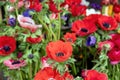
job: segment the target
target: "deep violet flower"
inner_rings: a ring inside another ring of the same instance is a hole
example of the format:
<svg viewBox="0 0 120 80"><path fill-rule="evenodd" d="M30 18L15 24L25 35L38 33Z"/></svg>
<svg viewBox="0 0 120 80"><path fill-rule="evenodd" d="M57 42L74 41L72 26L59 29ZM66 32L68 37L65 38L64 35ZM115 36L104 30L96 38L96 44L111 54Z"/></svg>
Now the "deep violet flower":
<svg viewBox="0 0 120 80"><path fill-rule="evenodd" d="M23 14L24 17L31 17L30 11L31 12L33 12L33 10L28 9L24 11Z"/></svg>
<svg viewBox="0 0 120 80"><path fill-rule="evenodd" d="M96 43L96 37L94 36L88 36L86 41L86 45L89 46L94 46Z"/></svg>
<svg viewBox="0 0 120 80"><path fill-rule="evenodd" d="M90 7L95 8L93 9L100 10L101 9L101 5L96 3L92 3L91 5L90 3Z"/></svg>
<svg viewBox="0 0 120 80"><path fill-rule="evenodd" d="M10 26L14 27L16 25L16 21L15 18L9 18L8 23Z"/></svg>

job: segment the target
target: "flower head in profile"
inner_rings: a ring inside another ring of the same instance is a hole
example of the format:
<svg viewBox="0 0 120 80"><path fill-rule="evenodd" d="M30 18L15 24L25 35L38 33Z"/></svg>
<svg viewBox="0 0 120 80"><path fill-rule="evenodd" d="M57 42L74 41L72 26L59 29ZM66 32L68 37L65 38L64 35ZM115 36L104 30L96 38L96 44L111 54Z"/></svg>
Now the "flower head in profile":
<svg viewBox="0 0 120 80"><path fill-rule="evenodd" d="M98 23L101 29L106 30L115 30L116 29L118 25L116 20L112 17L106 16L102 16L98 18Z"/></svg>
<svg viewBox="0 0 120 80"><path fill-rule="evenodd" d="M8 36L0 36L0 55L2 56L6 56L10 54L14 51L15 51L16 47L16 41L14 37Z"/></svg>
<svg viewBox="0 0 120 80"><path fill-rule="evenodd" d="M10 69L19 69L20 67L24 67L26 64L27 63L23 60L18 60L8 59L10 60L5 60L4 63L4 65L8 67Z"/></svg>
<svg viewBox="0 0 120 80"><path fill-rule="evenodd" d="M96 25L93 23L91 23L87 20L81 21L83 20L75 20L77 21L73 22L72 27L72 31L76 33L77 35L81 36L85 36L94 32L97 30Z"/></svg>
<svg viewBox="0 0 120 80"><path fill-rule="evenodd" d="M82 72L82 77L83 75L84 80L108 80L108 78L106 74L105 73L101 73L95 70L87 70Z"/></svg>
<svg viewBox="0 0 120 80"><path fill-rule="evenodd" d="M64 35L64 39L69 42L73 42L73 44L76 40L76 34L74 33L67 33Z"/></svg>
<svg viewBox="0 0 120 80"><path fill-rule="evenodd" d="M46 50L48 57L58 62L63 62L69 59L69 58L72 54L73 49L71 43L70 42L57 41L53 42L48 43L47 47L46 45Z"/></svg>
<svg viewBox="0 0 120 80"><path fill-rule="evenodd" d="M21 15L20 16L19 14L17 19L21 27L25 28L31 31L31 32L35 32L37 29L42 27L42 25L36 25L34 21L32 21L34 20L29 17L25 17Z"/></svg>
<svg viewBox="0 0 120 80"><path fill-rule="evenodd" d="M31 37L27 37L26 41L29 43L33 44L40 43L42 39L41 37L37 37L33 38Z"/></svg>

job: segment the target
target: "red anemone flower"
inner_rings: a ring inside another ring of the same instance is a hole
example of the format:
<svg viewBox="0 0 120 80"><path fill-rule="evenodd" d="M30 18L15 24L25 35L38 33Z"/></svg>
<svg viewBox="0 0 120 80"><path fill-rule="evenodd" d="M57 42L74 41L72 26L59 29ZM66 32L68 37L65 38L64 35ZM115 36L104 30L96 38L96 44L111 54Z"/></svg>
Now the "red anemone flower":
<svg viewBox="0 0 120 80"><path fill-rule="evenodd" d="M98 19L101 15L99 14L92 14L90 15L85 17L83 20L84 22L84 20L88 20L90 22L94 24L96 24ZM93 20L93 18L94 18L94 19Z"/></svg>
<svg viewBox="0 0 120 80"><path fill-rule="evenodd" d="M110 63L113 64L118 64L120 61L120 49L117 47L114 48L108 52L108 56L110 60Z"/></svg>
<svg viewBox="0 0 120 80"><path fill-rule="evenodd" d="M102 28L104 30L115 30L116 29L118 25L116 20L112 17L108 16L102 16L98 18L98 23L101 29Z"/></svg>
<svg viewBox="0 0 120 80"><path fill-rule="evenodd" d="M30 7L28 8L33 9L37 12L40 12L42 9L42 4L38 1L40 0L30 0Z"/></svg>
<svg viewBox="0 0 120 80"><path fill-rule="evenodd" d="M60 74L56 69L54 69L50 68L52 67L44 67L46 68L39 70L41 71L37 71L39 72L35 75L34 80L74 80L72 75L69 74L71 73L65 72L65 74L61 75Z"/></svg>
<svg viewBox="0 0 120 80"><path fill-rule="evenodd" d="M76 34L74 33L66 33L64 36L65 40L69 42L75 42L76 40Z"/></svg>
<svg viewBox="0 0 120 80"><path fill-rule="evenodd" d="M119 13L120 11L120 4L115 4L117 5L114 5L113 11L116 13Z"/></svg>
<svg viewBox="0 0 120 80"><path fill-rule="evenodd" d="M90 22L86 20L83 21L79 20L75 20L77 21L73 22L72 27L72 31L76 33L77 35L81 36L85 36L92 33L96 31L97 29L95 24L91 23Z"/></svg>
<svg viewBox="0 0 120 80"><path fill-rule="evenodd" d="M53 13L57 13L61 11L57 9L56 5L53 0L49 0L48 4L49 6L49 10L53 12Z"/></svg>
<svg viewBox="0 0 120 80"><path fill-rule="evenodd" d="M108 80L108 78L106 74L105 73L101 73L95 70L85 70L87 71L83 71L82 75L84 79L85 80Z"/></svg>
<svg viewBox="0 0 120 80"><path fill-rule="evenodd" d="M73 5L80 5L81 1L82 0L65 0L65 3L71 7Z"/></svg>
<svg viewBox="0 0 120 80"><path fill-rule="evenodd" d="M55 42L51 42L47 45L46 50L48 57L58 62L64 62L64 61L68 60L68 59L72 54L72 50L73 52L72 46L70 42L57 41Z"/></svg>
<svg viewBox="0 0 120 80"><path fill-rule="evenodd" d="M73 16L78 16L87 14L86 13L86 8L88 7L81 5L73 5L70 7L70 11Z"/></svg>
<svg viewBox="0 0 120 80"><path fill-rule="evenodd" d="M31 38L33 37L27 37L26 41L33 44L40 43L42 39L41 37Z"/></svg>
<svg viewBox="0 0 120 80"><path fill-rule="evenodd" d="M55 80L61 80L61 79L56 79L56 77L60 77L60 75L57 70L53 70L51 67L45 67L45 68L39 71L38 71L38 73L35 75L34 80L52 80L53 79L54 80L55 79ZM62 80L63 80L63 79Z"/></svg>
<svg viewBox="0 0 120 80"><path fill-rule="evenodd" d="M111 37L113 38L110 39L116 46L117 47L120 49L120 44L119 46L120 40L120 34L112 34Z"/></svg>
<svg viewBox="0 0 120 80"><path fill-rule="evenodd" d="M15 41L14 37L6 36L0 36L0 55L2 56L6 56L12 53L16 48L16 39Z"/></svg>

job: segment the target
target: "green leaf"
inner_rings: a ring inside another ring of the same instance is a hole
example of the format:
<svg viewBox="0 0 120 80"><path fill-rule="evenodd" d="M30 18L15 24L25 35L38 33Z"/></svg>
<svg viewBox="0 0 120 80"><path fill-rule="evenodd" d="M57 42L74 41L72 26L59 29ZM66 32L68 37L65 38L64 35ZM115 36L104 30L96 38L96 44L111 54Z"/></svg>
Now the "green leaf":
<svg viewBox="0 0 120 80"><path fill-rule="evenodd" d="M11 56L0 56L0 63L4 63L2 62L11 58Z"/></svg>

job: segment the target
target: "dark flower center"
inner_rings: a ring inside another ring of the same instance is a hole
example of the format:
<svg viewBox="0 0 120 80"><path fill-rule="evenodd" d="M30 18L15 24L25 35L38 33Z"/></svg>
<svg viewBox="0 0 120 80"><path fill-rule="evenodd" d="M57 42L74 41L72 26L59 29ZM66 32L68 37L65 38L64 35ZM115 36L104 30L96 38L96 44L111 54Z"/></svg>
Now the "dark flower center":
<svg viewBox="0 0 120 80"><path fill-rule="evenodd" d="M13 64L11 65L18 64L20 63L20 61L15 61L11 63Z"/></svg>
<svg viewBox="0 0 120 80"><path fill-rule="evenodd" d="M80 31L84 32L88 32L88 30L84 28L83 29L82 27Z"/></svg>
<svg viewBox="0 0 120 80"><path fill-rule="evenodd" d="M55 54L57 55L55 56L59 57L64 56L64 53L60 52L59 52Z"/></svg>
<svg viewBox="0 0 120 80"><path fill-rule="evenodd" d="M108 23L103 23L103 25L105 28L109 28L110 26L110 24Z"/></svg>
<svg viewBox="0 0 120 80"><path fill-rule="evenodd" d="M8 46L4 46L3 48L6 52L10 51L10 47Z"/></svg>
<svg viewBox="0 0 120 80"><path fill-rule="evenodd" d="M34 58L34 55L33 54L29 54L28 57L30 59Z"/></svg>
<svg viewBox="0 0 120 80"><path fill-rule="evenodd" d="M69 43L70 42L72 42L74 41L70 38L68 38Z"/></svg>

